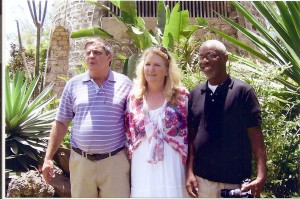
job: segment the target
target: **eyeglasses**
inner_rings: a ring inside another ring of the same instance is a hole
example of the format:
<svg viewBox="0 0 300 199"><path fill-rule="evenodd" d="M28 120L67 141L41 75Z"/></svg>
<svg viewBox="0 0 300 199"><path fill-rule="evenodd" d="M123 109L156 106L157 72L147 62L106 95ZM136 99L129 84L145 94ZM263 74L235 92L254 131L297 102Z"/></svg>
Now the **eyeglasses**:
<svg viewBox="0 0 300 199"><path fill-rule="evenodd" d="M210 53L205 56L201 56L200 54L199 58L199 62L203 62L205 58L206 59L209 61L216 61L219 57L221 55L214 53Z"/></svg>
<svg viewBox="0 0 300 199"><path fill-rule="evenodd" d="M153 48L157 48L158 49L162 52L167 55L167 59L170 60L170 56L166 48L162 46L153 46Z"/></svg>

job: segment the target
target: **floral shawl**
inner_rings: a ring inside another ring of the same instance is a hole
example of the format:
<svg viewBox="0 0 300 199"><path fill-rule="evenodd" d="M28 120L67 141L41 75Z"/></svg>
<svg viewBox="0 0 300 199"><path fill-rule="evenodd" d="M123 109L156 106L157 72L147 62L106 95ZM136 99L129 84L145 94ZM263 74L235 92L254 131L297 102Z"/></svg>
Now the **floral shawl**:
<svg viewBox="0 0 300 199"><path fill-rule="evenodd" d="M163 120L164 128L163 139L176 151L182 155L182 161L185 165L187 158L188 143L187 122L187 110L188 98L189 94L186 89L180 89L178 100L176 105L170 103L170 101L167 102L164 107L164 116ZM143 100L136 99L133 93L131 92L128 97L127 102L127 108L125 114L125 118L126 134L127 140L126 144L128 148L128 155L130 159L133 152L139 145L144 137L146 136L145 126L149 125L145 122L148 122L147 115L149 114L145 108ZM158 156L163 156L163 154L158 154ZM159 162L162 158L158 158ZM156 163L157 161L151 162ZM159 133L156 134L159 135Z"/></svg>

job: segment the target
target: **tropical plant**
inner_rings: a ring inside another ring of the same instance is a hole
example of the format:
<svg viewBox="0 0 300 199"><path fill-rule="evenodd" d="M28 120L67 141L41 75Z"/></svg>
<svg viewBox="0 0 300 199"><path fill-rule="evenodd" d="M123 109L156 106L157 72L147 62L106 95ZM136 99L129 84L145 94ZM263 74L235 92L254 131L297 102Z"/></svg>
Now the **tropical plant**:
<svg viewBox="0 0 300 199"><path fill-rule="evenodd" d="M268 70L263 74L259 74L255 71L248 71L246 74L244 65L239 62L231 62L229 69L232 76L236 76L252 85L257 94L261 106L263 123L262 127L267 151L267 179L262 196L270 198L275 197L283 198L284 197L299 197L299 172L300 166L299 162L300 150L300 115L297 116L291 119L292 111L291 111L298 102L288 101L283 105L273 93L280 93L284 88L282 85L273 83L272 77L277 76L283 72L280 69L273 65L267 65ZM253 165L253 171L255 174L255 165Z"/></svg>
<svg viewBox="0 0 300 199"><path fill-rule="evenodd" d="M199 25L203 26L216 33L243 49L267 63L275 65L279 68L283 69L281 75L273 77L274 80L285 86L286 90L277 94L282 100L287 99L295 101L300 99L300 16L300 2L296 1L277 1L273 2L265 1L252 1L251 3L262 18L266 21L268 28L263 23L259 22L258 17L254 15L245 7L240 2L232 1L232 4L249 22L261 36L226 17L219 15L224 20L243 34L251 42L253 46L250 46L245 43L230 36L210 26L206 20L202 18L198 18ZM232 57L233 60L244 60L244 65L248 66L259 74L263 74L266 68L252 61L247 60L240 56L234 55Z"/></svg>
<svg viewBox="0 0 300 199"><path fill-rule="evenodd" d="M7 65L6 66L12 72L21 70L25 68L23 60L21 53L24 53L25 55L26 65L27 63L30 73L33 72L34 68L34 56L35 56L33 52L29 50L24 49L18 49L16 44L12 43L10 45L11 49L10 50L10 58ZM25 74L28 76L30 75Z"/></svg>
<svg viewBox="0 0 300 199"><path fill-rule="evenodd" d="M54 100L55 96L49 96L54 84L50 84L32 100L32 95L37 85L38 85L39 77L35 78L30 83L26 78L24 82L24 71L18 72L12 75L12 79L10 79L9 69L6 69L5 80L5 153L6 173L8 178L20 171L29 170L29 166L37 166L39 161L41 160L47 144L47 140L49 137L50 130L55 117L56 109L49 110L48 107Z"/></svg>
<svg viewBox="0 0 300 199"><path fill-rule="evenodd" d="M181 80L185 87L189 90L190 90L195 86L200 83L206 81L206 78L201 71L198 63L199 57L198 51L200 46L203 43L194 36L192 36L186 39L181 39L179 43L175 48L178 53L178 60L177 62L181 71Z"/></svg>
<svg viewBox="0 0 300 199"><path fill-rule="evenodd" d="M41 30L42 26L43 26L46 14L47 6L47 1L43 2L45 3L43 13L42 12L41 1L39 1L39 7L38 11L39 15L37 15L37 10L35 5L35 1L33 0L32 3L32 8L30 2L31 1L27 1L31 16L36 27L37 32L36 49L36 54L35 73L35 77L39 76L40 66L39 68L40 60L40 48Z"/></svg>
<svg viewBox="0 0 300 199"><path fill-rule="evenodd" d="M88 2L106 10L120 22L124 24L127 30L126 32L132 40L134 46L139 51L136 53L132 53L127 59L126 56L118 55L119 58L124 61L124 74L132 78L138 54L145 49L153 45L161 45L169 49L174 54L176 59L177 59L179 53L175 51L175 46L182 40L188 39L199 27L195 25L189 25L189 15L188 10L180 11L180 5L178 2L171 11L168 6L165 5L163 1L158 1L157 24L156 31L148 31L143 18L137 16L137 10L134 1L123 1L119 0L115 1L110 1L121 10L122 16L119 16L113 12L106 6L97 2L96 0L86 0ZM103 29L98 27L95 27L91 29L84 29L76 31L71 34L71 38L76 38L94 36L114 40L113 36Z"/></svg>
<svg viewBox="0 0 300 199"><path fill-rule="evenodd" d="M281 113L289 107L284 106L280 106L280 108L274 109L265 109L262 116L267 120L263 127L264 128L265 140L267 147L267 152L268 156L267 161L267 168L268 172L267 179L265 186L266 197L276 197L280 198L293 197L298 197L298 199L300 195L299 184L299 173L300 167L299 163L300 151L300 116L288 121L289 113ZM270 104L264 106L270 108Z"/></svg>
<svg viewBox="0 0 300 199"><path fill-rule="evenodd" d="M199 48L202 43L202 41L198 39L193 35L192 36L180 40L179 42L175 47L175 51L178 52L178 57L177 62L182 70L186 71L187 70L193 70L191 69L198 66L198 52Z"/></svg>
<svg viewBox="0 0 300 199"><path fill-rule="evenodd" d="M31 78L31 74L27 65L26 57L24 51L23 52L22 39L20 33L19 23L18 20L16 20L18 33L19 44L21 51L21 55L23 63L23 65L24 65L28 75L28 78L32 79Z"/></svg>

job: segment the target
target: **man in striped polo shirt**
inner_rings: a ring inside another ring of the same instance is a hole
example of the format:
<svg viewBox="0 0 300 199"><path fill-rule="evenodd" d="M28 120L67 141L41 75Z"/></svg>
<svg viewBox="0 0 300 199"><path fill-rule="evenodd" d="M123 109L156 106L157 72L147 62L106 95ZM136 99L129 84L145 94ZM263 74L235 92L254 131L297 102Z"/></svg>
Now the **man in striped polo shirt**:
<svg viewBox="0 0 300 199"><path fill-rule="evenodd" d="M67 131L70 122L73 121L73 126L71 134L71 144L72 148L70 158L70 169L71 193L72 197L130 197L129 178L130 167L124 147L126 137L124 126L124 114L126 106L126 98L132 86L131 80L124 75L112 71L109 66L113 56L112 48L102 40L94 39L87 42L85 46L86 54L85 58L88 66L88 71L72 78L67 83L62 94L61 100L55 122L52 128L42 171L43 177L48 184L53 176L53 157L61 143Z"/></svg>

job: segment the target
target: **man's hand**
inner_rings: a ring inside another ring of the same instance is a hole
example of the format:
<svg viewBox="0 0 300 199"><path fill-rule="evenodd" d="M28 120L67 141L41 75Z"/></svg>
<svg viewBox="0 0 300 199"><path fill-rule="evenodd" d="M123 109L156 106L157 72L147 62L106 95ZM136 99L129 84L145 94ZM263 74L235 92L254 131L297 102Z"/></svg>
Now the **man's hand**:
<svg viewBox="0 0 300 199"><path fill-rule="evenodd" d="M260 196L260 194L264 186L265 182L265 180L261 180L257 178L258 179L256 179L248 184L242 186L241 191L247 191L251 189L252 194L254 198L259 198Z"/></svg>
<svg viewBox="0 0 300 199"><path fill-rule="evenodd" d="M54 165L52 160L55 153L59 147L66 133L68 128L69 122L62 122L55 120L55 122L53 124L50 135L47 149L44 162L42 169L42 175L44 180L47 184L51 182L51 181L54 176Z"/></svg>
<svg viewBox="0 0 300 199"><path fill-rule="evenodd" d="M197 198L198 196L198 183L196 178L195 175L189 174L186 181L186 188L188 195L194 198Z"/></svg>
<svg viewBox="0 0 300 199"><path fill-rule="evenodd" d="M55 176L54 173L54 168L53 161L51 160L45 160L42 168L42 174L43 178L47 184L49 184L54 176Z"/></svg>

